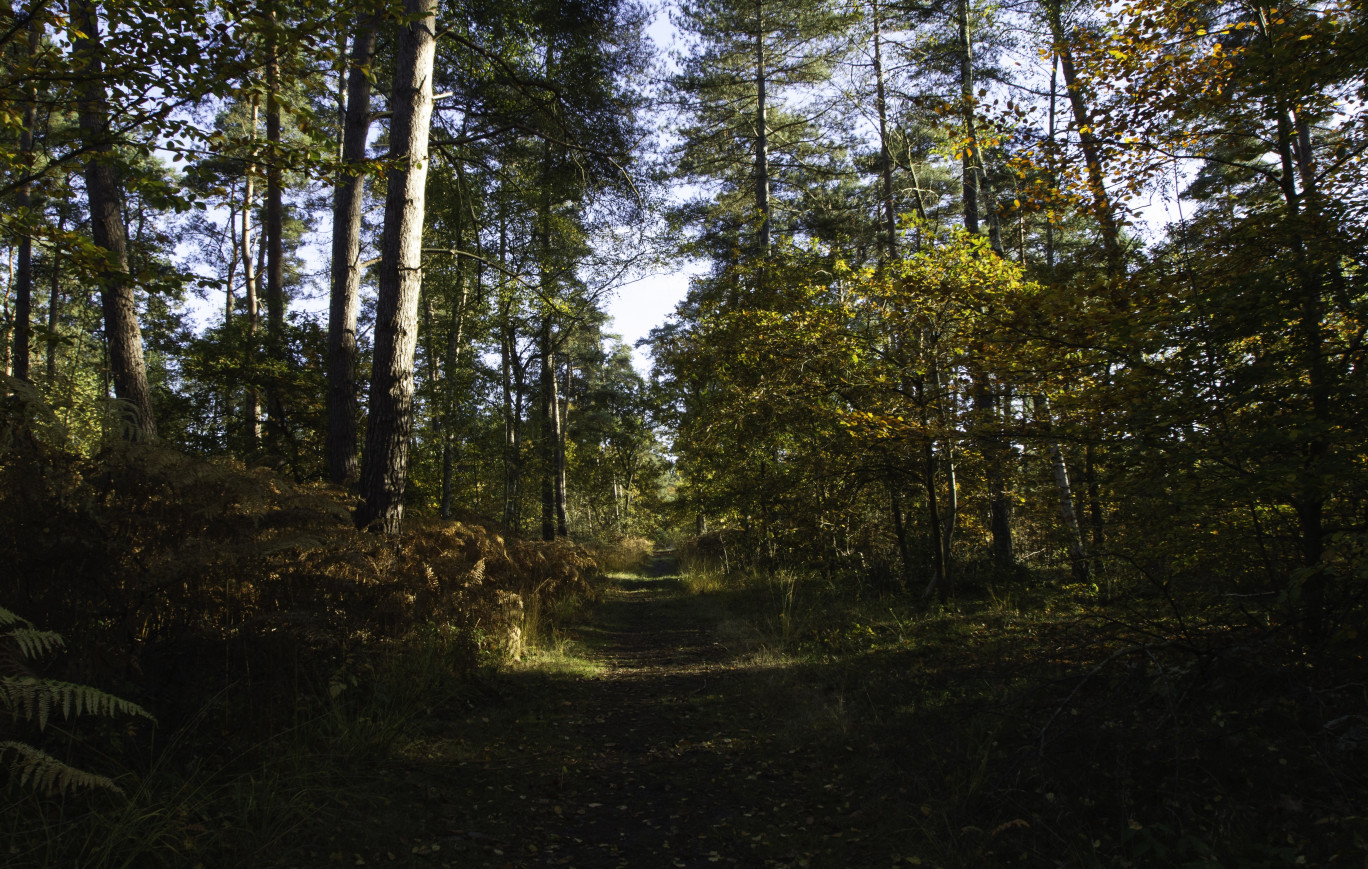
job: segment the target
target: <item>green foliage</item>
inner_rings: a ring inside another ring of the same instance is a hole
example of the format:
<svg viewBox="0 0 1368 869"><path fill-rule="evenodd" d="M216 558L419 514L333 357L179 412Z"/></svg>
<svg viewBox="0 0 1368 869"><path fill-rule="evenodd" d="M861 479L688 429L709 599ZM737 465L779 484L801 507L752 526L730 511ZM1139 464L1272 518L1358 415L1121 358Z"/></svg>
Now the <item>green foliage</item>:
<svg viewBox="0 0 1368 869"><path fill-rule="evenodd" d="M53 713L57 711L64 722L82 717L151 716L141 706L87 685L75 684L34 675L26 664L63 647L63 638L55 632L35 629L28 621L0 606L0 650L11 652L0 663L0 706L13 722L22 721L36 725L40 732L46 729ZM77 768L28 743L8 739L0 741L0 759L8 755L11 781L47 795L60 795L70 791L106 790L123 793L111 778Z"/></svg>

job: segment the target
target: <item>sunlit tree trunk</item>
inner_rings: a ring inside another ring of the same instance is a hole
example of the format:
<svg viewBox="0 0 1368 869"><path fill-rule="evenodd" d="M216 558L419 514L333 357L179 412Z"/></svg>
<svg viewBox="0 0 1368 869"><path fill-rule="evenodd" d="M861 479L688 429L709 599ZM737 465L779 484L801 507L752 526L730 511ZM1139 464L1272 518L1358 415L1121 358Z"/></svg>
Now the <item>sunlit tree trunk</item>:
<svg viewBox="0 0 1368 869"><path fill-rule="evenodd" d="M556 431L556 481L556 501L557 535L564 537L568 536L567 502L568 498L568 470L566 458L571 381L571 372L568 363L566 369L566 385L563 403L559 398L554 369L552 373L553 385L553 400L556 413L555 425Z"/></svg>
<svg viewBox="0 0 1368 869"><path fill-rule="evenodd" d="M136 314L134 287L129 271L126 243L127 234L121 207L121 194L109 124L109 112L103 74L102 48L94 5L87 0L73 0L70 7L75 32L72 36L73 49L82 73L79 85L79 107L81 139L88 156L85 171L92 237L96 246L106 253L99 275L111 377L116 397L129 403L138 416L127 432L146 439L156 439L156 427L144 360L141 334Z"/></svg>
<svg viewBox="0 0 1368 869"><path fill-rule="evenodd" d="M378 521L386 535L400 533L413 421L414 373L413 367L417 336L417 309L422 277L421 262L430 123L432 114L436 0L404 0L405 24L400 28L392 99L391 157L399 163L387 174L387 191L376 319L376 339L365 450L361 468L360 491L364 501L355 517L359 528Z"/></svg>
<svg viewBox="0 0 1368 869"><path fill-rule="evenodd" d="M255 269L252 233L252 216L255 194L255 176L257 169L255 158L255 146L259 109L259 97L254 95L250 106L248 138L251 145L251 157L246 168L244 195L241 219L241 251L243 266L247 328L247 353L254 354L259 323L260 299L258 280L259 272ZM262 433L260 419L261 415L260 396L254 386L249 386L245 392L242 413L248 449L253 450L259 445ZM254 360L250 359L245 360L249 364Z"/></svg>

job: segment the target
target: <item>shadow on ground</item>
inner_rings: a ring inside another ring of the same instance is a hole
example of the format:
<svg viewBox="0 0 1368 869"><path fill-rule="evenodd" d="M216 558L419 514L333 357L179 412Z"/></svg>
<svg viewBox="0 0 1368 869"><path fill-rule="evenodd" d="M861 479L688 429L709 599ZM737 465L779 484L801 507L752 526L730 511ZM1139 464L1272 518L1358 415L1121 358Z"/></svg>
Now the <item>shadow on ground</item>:
<svg viewBox="0 0 1368 869"><path fill-rule="evenodd" d="M395 793L413 798L401 833L384 846L344 856L370 862L460 866L695 867L719 865L762 866L886 866L898 861L900 831L882 828L876 836L863 826L872 802L901 802L894 769L877 756L878 747L845 744L838 699L724 630L714 604L685 592L667 557L657 557L650 578L622 579L580 633L600 671L591 676L553 676L529 667L500 678L494 700L429 722L426 737L411 747ZM875 814L886 818L892 806L881 805Z"/></svg>

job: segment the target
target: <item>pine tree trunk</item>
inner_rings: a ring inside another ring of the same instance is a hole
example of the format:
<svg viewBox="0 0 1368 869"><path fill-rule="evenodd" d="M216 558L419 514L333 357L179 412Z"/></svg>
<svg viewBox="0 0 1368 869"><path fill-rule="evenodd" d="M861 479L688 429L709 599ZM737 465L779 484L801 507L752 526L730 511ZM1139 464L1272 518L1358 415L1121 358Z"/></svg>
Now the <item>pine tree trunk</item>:
<svg viewBox="0 0 1368 869"><path fill-rule="evenodd" d="M251 222L255 190L255 146L259 107L259 97L253 95L249 118L249 140L252 144L252 159L246 168L241 230L241 248L243 263L248 338L246 351L249 357L243 361L249 366L253 365L256 351L256 337L259 326L260 299L258 279L259 273L255 268ZM259 446L261 438L260 395L254 386L249 386L244 396L243 418L248 450L254 450Z"/></svg>
<svg viewBox="0 0 1368 869"><path fill-rule="evenodd" d="M60 283L61 252L54 249L52 256L47 317L48 338L45 349L46 359L46 380L51 385L55 384L57 375L57 341L55 340L60 319L61 302ZM57 231L60 235L63 229L63 214L59 211Z"/></svg>
<svg viewBox="0 0 1368 869"><path fill-rule="evenodd" d="M32 237L27 231L19 238L15 285L13 376L21 380L30 380L31 331L33 286ZM20 172L29 173L33 168L34 134L36 122L36 91L31 83L26 87L19 145ZM31 58L37 53L42 34L42 24L37 15L31 15L29 25L28 51ZM27 211L32 206L32 183L26 180L17 189L16 202L19 209ZM31 216L22 219L31 223Z"/></svg>
<svg viewBox="0 0 1368 869"><path fill-rule="evenodd" d="M542 420L540 436L540 447L542 467L541 490L541 538L546 541L554 540L557 532L556 514L557 440L557 404L554 371L554 357L551 339L550 315L543 318L540 334L541 369L539 375L539 401Z"/></svg>
<svg viewBox="0 0 1368 869"><path fill-rule="evenodd" d="M267 188L264 232L267 244L267 260L265 298L267 310L267 345L269 358L282 363L285 357L284 320L285 316L284 259L283 171L280 150L282 140L280 94L279 25L275 9L272 3L267 15L267 55L266 76L267 98L266 116L267 168ZM284 399L278 384L267 392L269 428L278 450L285 433L285 414Z"/></svg>
<svg viewBox="0 0 1368 869"><path fill-rule="evenodd" d="M371 84L365 70L373 60L378 29L378 18L370 14L359 21L353 40L347 79L341 155L342 167L335 186L334 203L329 322L328 432L326 449L329 478L336 484L354 484L359 470L357 451L357 327L361 273L360 236L366 177L358 168L365 159L370 123Z"/></svg>
<svg viewBox="0 0 1368 869"><path fill-rule="evenodd" d="M514 356L516 349L510 312L505 309L502 314L501 335L501 373L504 426L503 453L504 477L504 498L502 520L506 527L515 531L520 531L521 467L521 456L519 415L515 408L513 381Z"/></svg>
<svg viewBox="0 0 1368 869"><path fill-rule="evenodd" d="M755 186L755 203L760 222L757 244L759 257L767 258L772 247L772 229L768 153L767 89L768 85L764 38L764 11L763 0L757 0L756 55L756 78L757 98L756 121Z"/></svg>
<svg viewBox="0 0 1368 869"><path fill-rule="evenodd" d="M445 373L440 401L442 425L439 434L442 445L442 480L441 511L444 519L452 519L453 512L456 436L454 430L457 408L456 383L453 375L460 361L464 337L464 327L469 291L463 266L458 264L457 280L458 284L457 297L448 330L444 367ZM457 222L456 242L459 249L462 242L461 222Z"/></svg>
<svg viewBox="0 0 1368 869"><path fill-rule="evenodd" d="M421 263L429 133L433 104L436 0L404 0L406 26L400 28L392 99L391 157L400 164L389 171L376 318L376 335L365 451L361 468L360 491L365 502L357 509L356 522L359 528L378 521L385 534L396 535L401 529L413 418L414 364L417 336L417 309L422 278Z"/></svg>
<svg viewBox="0 0 1368 869"><path fill-rule="evenodd" d="M116 397L132 406L137 417L127 431L131 437L155 440L156 427L136 311L134 287L128 268L125 225L120 203L121 195L109 127L109 112L103 77L102 48L94 6L89 0L73 0L70 6L73 23L85 38L73 38L73 49L81 69L79 105L81 138L88 156L85 173L92 237L96 246L107 253L99 278L112 381Z"/></svg>

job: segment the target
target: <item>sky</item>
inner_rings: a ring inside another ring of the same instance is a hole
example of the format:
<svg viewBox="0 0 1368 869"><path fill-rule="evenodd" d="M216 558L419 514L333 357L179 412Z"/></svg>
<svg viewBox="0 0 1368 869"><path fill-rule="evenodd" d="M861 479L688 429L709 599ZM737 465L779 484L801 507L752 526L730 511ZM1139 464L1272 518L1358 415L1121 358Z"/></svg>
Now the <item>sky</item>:
<svg viewBox="0 0 1368 869"><path fill-rule="evenodd" d="M638 371L647 376L652 365L648 347L636 348L635 343L646 336L654 328L662 324L686 294L690 277L701 267L681 263L676 271L643 278L618 289L605 307L614 321L607 331L620 335L625 343L633 349L633 358ZM666 3L655 6L653 20L647 32L667 65L669 59L663 55L676 45L678 33L669 19L668 11L672 4Z"/></svg>
<svg viewBox="0 0 1368 869"><path fill-rule="evenodd" d="M618 289L605 308L614 321L605 331L620 335L626 345L633 348L634 365L645 377L651 368L651 358L648 347L634 347L638 340L645 338L652 329L664 323L687 292L691 270L683 264L677 272L647 277Z"/></svg>

